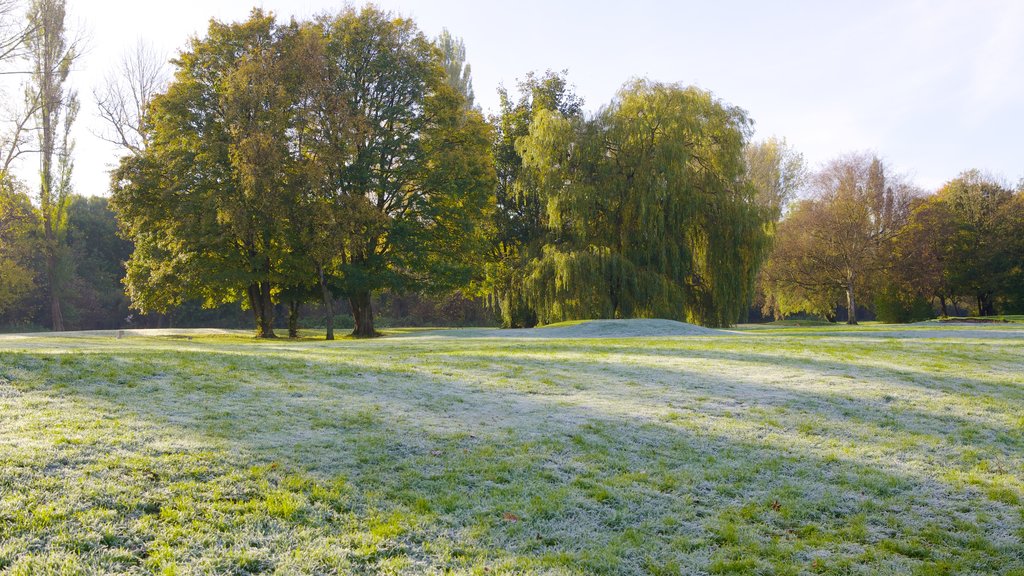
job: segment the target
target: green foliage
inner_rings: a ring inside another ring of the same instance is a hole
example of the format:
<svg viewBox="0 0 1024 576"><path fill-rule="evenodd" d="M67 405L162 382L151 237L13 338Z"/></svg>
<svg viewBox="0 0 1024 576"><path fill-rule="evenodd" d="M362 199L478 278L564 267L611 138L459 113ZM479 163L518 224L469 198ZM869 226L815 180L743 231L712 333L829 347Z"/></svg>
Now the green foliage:
<svg viewBox="0 0 1024 576"><path fill-rule="evenodd" d="M884 323L906 323L927 320L934 317L933 307L928 299L920 293L908 293L900 291L895 285L890 285L877 290L874 299L874 305L873 309L878 320Z"/></svg>
<svg viewBox="0 0 1024 576"><path fill-rule="evenodd" d="M23 308L36 287L36 273L33 266L32 255L36 251L38 243L34 233L38 225L37 215L27 194L13 178L4 176L0 182L0 317L8 322L24 320L28 314Z"/></svg>
<svg viewBox="0 0 1024 576"><path fill-rule="evenodd" d="M129 313L130 302L125 294L121 281L125 273L124 264L130 257L133 244L117 236L118 223L105 197L92 197L72 196L68 208L68 246L72 267L69 285L70 289L65 297L67 303L65 319L69 327L76 329L112 329L121 327Z"/></svg>
<svg viewBox="0 0 1024 576"><path fill-rule="evenodd" d="M698 89L640 81L624 87L615 101L589 121L541 110L534 116L529 134L517 144L525 167L535 171L550 241L533 263L527 282L529 300L543 323L575 318L666 317L719 327L737 321L751 296L753 283L767 244L766 224L770 216L756 204L756 191L746 178L743 152L749 132L749 121L742 110L724 105L707 92Z"/></svg>
<svg viewBox="0 0 1024 576"><path fill-rule="evenodd" d="M483 287L491 306L499 313L503 327L531 327L538 322L537 312L528 300L526 281L532 261L541 255L549 234L537 170L525 167L519 149L520 141L528 137L534 117L544 111L569 119L581 119L583 102L570 90L564 73L548 72L540 76L530 73L519 85L519 98L515 101L504 88L499 90L500 114L492 119L495 130L493 149L497 179L492 227L489 240L491 249Z"/></svg>
<svg viewBox="0 0 1024 576"><path fill-rule="evenodd" d="M946 261L945 270L952 292L973 299L980 316L996 314L997 301L1019 286L1023 258L1020 237L1024 231L1024 216L1019 193L1015 194L1007 187L973 169L947 183L937 194L935 201L943 204L953 223L952 235L943 239L947 253L953 256Z"/></svg>
<svg viewBox="0 0 1024 576"><path fill-rule="evenodd" d="M467 108L472 108L474 104L474 94L471 75L471 67L466 61L466 48L463 40L452 35L447 29L443 29L436 41L436 45L442 54L442 64L446 74L449 85L463 96L463 105Z"/></svg>
<svg viewBox="0 0 1024 576"><path fill-rule="evenodd" d="M259 335L273 336L273 304L284 299L296 311L300 302L319 294L328 303L338 292L350 296L359 335L373 335L370 293L383 289L444 291L466 284L479 261L483 238L479 225L493 184L489 129L479 113L467 107L463 96L447 84L439 50L411 22L370 7L307 23L279 24L257 9L245 23L211 23L207 37L195 40L176 62L178 71L168 91L156 97L149 111L150 145L142 155L125 158L114 176L113 203L136 249L129 263L126 283L135 307L160 311L197 297L210 305L239 301L253 310Z"/></svg>
<svg viewBox="0 0 1024 576"><path fill-rule="evenodd" d="M787 205L806 181L806 172L803 156L787 144L784 139L770 138L764 141L748 144L744 151L748 177L757 191L757 203L771 215L773 222L778 221Z"/></svg>
<svg viewBox="0 0 1024 576"><path fill-rule="evenodd" d="M289 197L279 193L285 167L288 102L282 80L289 67L275 44L285 32L271 18L258 10L245 23L228 25L212 21L206 38L196 38L176 62L178 70L167 92L156 97L150 108L151 144L142 154L125 157L113 175L112 204L119 216L125 233L137 246L128 264L126 284L134 306L143 311L163 311L188 299L199 298L211 306L243 299L253 311L260 335L273 336L272 285L280 281L275 268L288 248L280 242L283 209Z"/></svg>

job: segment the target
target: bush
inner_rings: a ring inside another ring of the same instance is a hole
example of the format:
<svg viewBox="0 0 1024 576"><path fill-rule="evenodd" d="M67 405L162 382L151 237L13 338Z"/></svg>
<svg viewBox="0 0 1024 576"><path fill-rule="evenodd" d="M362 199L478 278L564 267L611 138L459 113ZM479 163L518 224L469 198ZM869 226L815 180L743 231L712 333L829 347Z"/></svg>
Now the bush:
<svg viewBox="0 0 1024 576"><path fill-rule="evenodd" d="M902 293L894 287L888 287L878 292L874 300L874 307L876 316L879 321L885 323L904 323L915 322L935 318L934 310L930 301L920 294L910 294Z"/></svg>

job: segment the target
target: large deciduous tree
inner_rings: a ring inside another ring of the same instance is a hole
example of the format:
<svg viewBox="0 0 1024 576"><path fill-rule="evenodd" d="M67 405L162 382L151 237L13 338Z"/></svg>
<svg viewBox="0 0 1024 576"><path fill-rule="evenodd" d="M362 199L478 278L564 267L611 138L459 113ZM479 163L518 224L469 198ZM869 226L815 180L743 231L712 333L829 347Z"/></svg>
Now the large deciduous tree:
<svg viewBox="0 0 1024 576"><path fill-rule="evenodd" d="M212 22L205 38L194 40L175 62L178 71L166 92L155 97L149 112L152 132L142 153L124 158L113 178L112 204L119 215L124 231L137 245L128 266L126 284L134 305L144 311L163 311L192 297L212 305L241 300L253 311L258 337L273 337L273 298L279 263L287 249L280 241L286 197L283 187L288 154L288 115L292 110L287 92L288 55L278 50L280 37L287 32L275 24L273 17L256 10L247 22L234 24Z"/></svg>
<svg viewBox="0 0 1024 576"><path fill-rule="evenodd" d="M538 170L551 238L528 279L529 293L543 323L570 318L666 317L718 327L736 322L747 304L767 242L766 225L769 216L756 203L756 191L746 177L743 153L749 134L749 121L742 110L722 104L709 93L695 88L639 81L624 87L614 102L589 121L575 120L548 111L535 115L529 136L519 146L526 166Z"/></svg>
<svg viewBox="0 0 1024 576"><path fill-rule="evenodd" d="M411 22L368 7L304 23L277 24L272 16L256 10L247 22L232 24L212 23L206 38L198 39L176 60L177 74L165 93L155 97L147 115L142 153L125 158L115 176L112 202L136 248L128 266L127 285L137 308L161 311L188 298L201 298L211 305L240 300L253 310L259 337L273 337L274 303L289 302L293 329L299 302L320 293L331 317L333 294L344 293L351 301L358 337L375 335L370 295L381 289L441 290L465 283L473 271L482 236L478 229L493 183L489 128L479 113L466 106L464 97L447 83L440 51Z"/></svg>
<svg viewBox="0 0 1024 576"><path fill-rule="evenodd" d="M1019 256L1014 254L1017 245L1019 230L1013 230L1015 221L1020 220L1015 214L1014 191L992 177L970 169L943 186L934 199L942 205L954 223L952 236L946 237L947 251L956 256L947 260L946 269L953 291L974 301L980 316L995 315L997 298L1007 292L1020 264Z"/></svg>
<svg viewBox="0 0 1024 576"><path fill-rule="evenodd" d="M856 312L860 298L892 263L890 256L893 240L905 224L915 190L901 179L887 174L884 164L878 158L865 155L849 155L833 160L811 179L812 195L795 206L790 214L779 226L774 248L766 267L764 279L769 304L777 315L799 312L809 312L830 316L843 297L848 313L848 323L856 324Z"/></svg>
<svg viewBox="0 0 1024 576"><path fill-rule="evenodd" d="M411 289L442 290L465 283L471 278L482 238L478 231L492 190L494 174L490 149L490 130L480 113L465 106L465 97L449 85L438 50L410 21L370 7L358 11L351 9L323 21L335 95L356 126L349 136L353 150L345 162L328 168L335 202L344 210L342 235L349 239L338 268L343 290L348 296L355 321L354 335L362 337L375 335L370 295L379 289L406 290ZM335 134L337 140L347 135Z"/></svg>

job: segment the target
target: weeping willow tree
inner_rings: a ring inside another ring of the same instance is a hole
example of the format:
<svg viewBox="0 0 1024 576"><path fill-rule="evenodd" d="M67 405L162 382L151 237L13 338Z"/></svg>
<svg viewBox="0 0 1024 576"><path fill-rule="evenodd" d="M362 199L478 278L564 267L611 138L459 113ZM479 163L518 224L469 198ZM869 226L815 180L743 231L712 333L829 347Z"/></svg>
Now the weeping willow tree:
<svg viewBox="0 0 1024 576"><path fill-rule="evenodd" d="M637 80L623 88L613 102L591 119L576 119L542 111L535 116L530 133L519 145L524 164L537 172L551 236L540 257L533 260L526 289L542 323L571 319L646 317L672 318L712 326L730 325L740 317L752 293L754 280L768 244L766 226L771 216L756 202L756 191L745 175L744 148L750 133L750 122L743 110L723 104L705 90Z"/></svg>

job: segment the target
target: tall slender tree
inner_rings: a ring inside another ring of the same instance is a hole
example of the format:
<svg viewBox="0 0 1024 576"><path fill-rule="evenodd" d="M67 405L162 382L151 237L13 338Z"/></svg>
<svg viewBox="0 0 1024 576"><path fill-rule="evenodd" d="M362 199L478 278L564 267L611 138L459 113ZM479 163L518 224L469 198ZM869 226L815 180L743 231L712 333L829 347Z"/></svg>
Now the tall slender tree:
<svg viewBox="0 0 1024 576"><path fill-rule="evenodd" d="M466 48L463 40L452 35L447 29L443 29L441 33L435 41L442 54L442 63L450 86L462 95L464 99L463 105L467 108L473 108L475 99L471 74L471 66L466 60Z"/></svg>
<svg viewBox="0 0 1024 576"><path fill-rule="evenodd" d="M39 178L39 208L41 216L52 327L56 332L64 329L61 307L62 276L61 271L67 203L71 190L72 155L73 143L69 133L79 108L76 91L66 86L72 65L78 56L77 42L68 38L65 23L65 0L33 0L28 15L31 33L27 37L28 52L32 67L32 82L27 92L28 108L34 110L40 163Z"/></svg>

